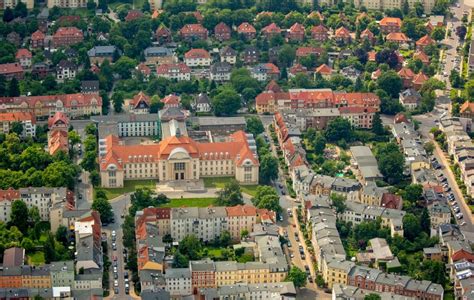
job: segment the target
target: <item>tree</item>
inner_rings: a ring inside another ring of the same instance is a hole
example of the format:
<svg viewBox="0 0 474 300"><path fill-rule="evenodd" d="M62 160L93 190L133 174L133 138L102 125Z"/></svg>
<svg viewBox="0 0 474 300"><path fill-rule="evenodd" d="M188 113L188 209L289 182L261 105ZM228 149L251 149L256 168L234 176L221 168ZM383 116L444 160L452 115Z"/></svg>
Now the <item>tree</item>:
<svg viewBox="0 0 474 300"><path fill-rule="evenodd" d="M261 183L264 184L269 184L270 182L278 177L278 159L269 154L263 155L265 156L260 157L260 162L259 177Z"/></svg>
<svg viewBox="0 0 474 300"><path fill-rule="evenodd" d="M241 105L241 99L238 93L230 86L225 86L212 100L212 105L214 109L215 116L225 116L234 115L240 109Z"/></svg>
<svg viewBox="0 0 474 300"><path fill-rule="evenodd" d="M404 200L406 200L414 203L420 200L422 195L423 189L422 185L418 184L409 184L411 185L407 185L404 190Z"/></svg>
<svg viewBox="0 0 474 300"><path fill-rule="evenodd" d="M231 243L232 239L229 231L225 230L223 231L222 231L219 237L219 246L222 247L228 247Z"/></svg>
<svg viewBox="0 0 474 300"><path fill-rule="evenodd" d="M399 182L403 179L404 161L404 157L399 148L396 144L392 143L388 143L382 145L378 147L376 154L377 159L379 168L382 173L389 183L395 184Z"/></svg>
<svg viewBox="0 0 474 300"><path fill-rule="evenodd" d="M321 155L323 154L326 147L327 140L324 136L324 135L318 132L315 137L313 141L313 146L315 153Z"/></svg>
<svg viewBox="0 0 474 300"><path fill-rule="evenodd" d="M258 116L252 116L246 119L246 132L252 133L254 136L255 137L260 134L264 132L264 127L262 122Z"/></svg>
<svg viewBox="0 0 474 300"><path fill-rule="evenodd" d="M239 183L236 180L232 179L227 183L225 184L223 189L222 190L218 192L218 196L216 202L217 205L224 206L233 206L241 204L243 204L243 199Z"/></svg>
<svg viewBox="0 0 474 300"><path fill-rule="evenodd" d="M64 247L68 246L68 230L66 226L60 225L57 230L55 236L56 240L62 244Z"/></svg>
<svg viewBox="0 0 474 300"><path fill-rule="evenodd" d="M374 115L373 122L372 130L377 136L384 135L385 133L385 129L384 127L379 113L377 113Z"/></svg>
<svg viewBox="0 0 474 300"><path fill-rule="evenodd" d="M343 195L335 193L331 193L330 197L332 204L332 205L335 209L337 214L343 214L346 209L346 197L343 196Z"/></svg>
<svg viewBox="0 0 474 300"><path fill-rule="evenodd" d="M326 139L331 142L339 141L342 140L349 141L352 139L353 133L352 126L350 122L348 120L341 117L338 117L331 121L330 121L327 127L325 134Z"/></svg>
<svg viewBox="0 0 474 300"><path fill-rule="evenodd" d="M435 147L434 143L430 141L428 142L426 142L423 147L424 147L424 149L427 153L427 154L431 156L433 154Z"/></svg>
<svg viewBox="0 0 474 300"><path fill-rule="evenodd" d="M112 97L113 104L114 108L114 111L118 113L122 112L122 110L124 102L124 95L123 93L119 91L120 92L115 92Z"/></svg>
<svg viewBox="0 0 474 300"><path fill-rule="evenodd" d="M18 80L16 78L12 78L9 84L8 89L8 96L11 97L16 97L20 96L20 92Z"/></svg>
<svg viewBox="0 0 474 300"><path fill-rule="evenodd" d="M33 225L39 223L41 220L41 218L38 207L37 206L33 206L29 209L28 210L28 222Z"/></svg>
<svg viewBox="0 0 474 300"><path fill-rule="evenodd" d="M284 281L288 281L293 282L295 287L300 288L306 286L307 280L307 274L296 266L293 266L288 273L288 274Z"/></svg>
<svg viewBox="0 0 474 300"><path fill-rule="evenodd" d="M402 10L404 16L405 14L405 16L409 14L409 4L407 0L404 0Z"/></svg>
<svg viewBox="0 0 474 300"><path fill-rule="evenodd" d="M176 268L184 268L189 267L189 259L179 251L176 251L175 255L174 253L173 267Z"/></svg>
<svg viewBox="0 0 474 300"><path fill-rule="evenodd" d="M460 41L464 40L465 37L467 33L467 29L466 26L462 25L461 25L457 27L456 27L455 31L457 36L458 36Z"/></svg>
<svg viewBox="0 0 474 300"><path fill-rule="evenodd" d="M25 237L21 242L21 247L25 249L27 253L31 251L34 250L35 245L33 241L29 238Z"/></svg>
<svg viewBox="0 0 474 300"><path fill-rule="evenodd" d="M25 3L20 1L16 4L16 5L13 12L15 17L17 17L26 18L28 14L27 7Z"/></svg>
<svg viewBox="0 0 474 300"><path fill-rule="evenodd" d="M255 195L252 199L252 203L258 208L267 209L279 213L282 209L279 203L279 197L276 191L273 187L269 186L258 186Z"/></svg>
<svg viewBox="0 0 474 300"><path fill-rule="evenodd" d="M100 197L96 197L93 201L91 208L99 212L101 221L103 223L110 223L112 220L114 215L112 207L109 201L105 198Z"/></svg>
<svg viewBox="0 0 474 300"><path fill-rule="evenodd" d="M70 147L74 147L75 145L80 143L81 142L81 138L77 131L73 130L68 132L68 138L70 146Z"/></svg>
<svg viewBox="0 0 474 300"><path fill-rule="evenodd" d="M21 122L14 121L16 122L13 122L10 129L10 133L14 133L19 136L21 136L23 132L23 126Z"/></svg>
<svg viewBox="0 0 474 300"><path fill-rule="evenodd" d="M421 17L424 13L424 7L422 3L418 1L416 3L415 1L414 7L415 13L417 17Z"/></svg>
<svg viewBox="0 0 474 300"><path fill-rule="evenodd" d="M248 237L249 235L249 231L246 229L242 229L241 234L240 232L241 236L241 239L244 239Z"/></svg>
<svg viewBox="0 0 474 300"><path fill-rule="evenodd" d="M371 294L366 295L364 298L364 300L380 300L382 299L380 295L371 293Z"/></svg>
<svg viewBox="0 0 474 300"><path fill-rule="evenodd" d="M15 226L22 232L27 232L28 226L28 209L26 203L21 200L17 200L12 203L11 209L10 222L9 221L10 226Z"/></svg>
<svg viewBox="0 0 474 300"><path fill-rule="evenodd" d="M446 15L449 5L449 2L446 0L436 0L434 5L432 9L432 14L437 15Z"/></svg>
<svg viewBox="0 0 474 300"><path fill-rule="evenodd" d="M403 85L403 83L401 77L394 71L390 70L386 72L383 72L381 76L377 79L377 85L389 95L393 97L393 98L398 97L399 94Z"/></svg>
<svg viewBox="0 0 474 300"><path fill-rule="evenodd" d="M129 57L125 56L121 56L114 64L112 67L113 71L121 76L122 79L129 79L131 76L131 72L137 64L137 62L133 59Z"/></svg>
<svg viewBox="0 0 474 300"><path fill-rule="evenodd" d="M474 79L470 80L465 84L465 89L468 99L474 99Z"/></svg>
<svg viewBox="0 0 474 300"><path fill-rule="evenodd" d="M90 123L85 127L84 132L88 135L98 136L97 135L97 127L93 124L95 123Z"/></svg>
<svg viewBox="0 0 474 300"><path fill-rule="evenodd" d="M417 217L411 213L407 213L403 218L404 237L413 242L418 235L419 235L422 230L420 223Z"/></svg>
<svg viewBox="0 0 474 300"><path fill-rule="evenodd" d="M201 254L202 245L201 241L194 235L189 235L183 238L183 240L179 242L178 251L183 254L186 255L189 260L199 260L201 257L200 252Z"/></svg>
<svg viewBox="0 0 474 300"><path fill-rule="evenodd" d="M296 55L296 51L295 48L288 44L286 44L279 50L278 55L278 65L281 67L287 67L291 66L291 65L295 59Z"/></svg>
<svg viewBox="0 0 474 300"><path fill-rule="evenodd" d="M431 34L431 36L434 40L439 41L443 40L445 36L445 32L446 33L444 28L436 26L433 30Z"/></svg>
<svg viewBox="0 0 474 300"><path fill-rule="evenodd" d="M3 20L6 24L7 23L13 20L14 18L14 14L11 8L8 6L4 11L3 16Z"/></svg>
<svg viewBox="0 0 474 300"><path fill-rule="evenodd" d="M420 217L420 225L422 230L429 235L430 235L431 227L431 222L429 214L427 208L425 207L422 211L422 213Z"/></svg>
<svg viewBox="0 0 474 300"><path fill-rule="evenodd" d="M53 234L50 232L49 232L46 240L43 247L44 254L45 258L45 262L48 264L56 260L56 253L55 240Z"/></svg>

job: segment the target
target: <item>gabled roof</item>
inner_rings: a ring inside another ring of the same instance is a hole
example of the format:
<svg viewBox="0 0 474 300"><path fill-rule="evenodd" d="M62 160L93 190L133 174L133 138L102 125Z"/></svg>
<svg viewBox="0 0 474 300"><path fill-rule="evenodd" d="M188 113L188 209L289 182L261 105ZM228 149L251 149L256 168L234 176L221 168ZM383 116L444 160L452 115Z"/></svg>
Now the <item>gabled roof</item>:
<svg viewBox="0 0 474 300"><path fill-rule="evenodd" d="M403 67L398 73L399 76L403 78L413 78L415 76L414 72L410 69L406 67Z"/></svg>
<svg viewBox="0 0 474 300"><path fill-rule="evenodd" d="M297 48L296 52L296 56L299 57L304 57L313 54L318 56L322 54L324 51L324 49L317 47L308 47L304 46L306 47L301 47Z"/></svg>
<svg viewBox="0 0 474 300"><path fill-rule="evenodd" d="M426 75L422 72L419 73L414 77L413 82L415 84L423 85L421 84L423 84L429 79L427 75Z"/></svg>
<svg viewBox="0 0 474 300"><path fill-rule="evenodd" d="M214 32L216 33L229 32L229 33L231 32L231 28L226 24L223 22L221 22L214 27Z"/></svg>
<svg viewBox="0 0 474 300"><path fill-rule="evenodd" d="M180 97L172 94L171 94L167 96L165 96L162 100L161 98L161 102L165 104L166 105L179 105L180 103Z"/></svg>
<svg viewBox="0 0 474 300"><path fill-rule="evenodd" d="M220 51L220 55L221 57L226 56L236 56L237 54L236 50L235 50L229 46L227 46L223 47Z"/></svg>
<svg viewBox="0 0 474 300"><path fill-rule="evenodd" d="M328 32L328 30L324 25L320 24L320 25L312 27L311 30L312 33L322 33L327 34Z"/></svg>
<svg viewBox="0 0 474 300"><path fill-rule="evenodd" d="M396 26L401 27L402 23L402 21L400 18L392 17L384 17L380 22L380 26Z"/></svg>
<svg viewBox="0 0 474 300"><path fill-rule="evenodd" d="M323 75L331 75L333 71L334 70L327 65L325 64L323 64L316 68L315 72L320 74Z"/></svg>
<svg viewBox="0 0 474 300"><path fill-rule="evenodd" d="M430 60L427 54L426 54L421 50L417 50L413 55L413 59L418 59L422 61L424 63L429 63L430 61Z"/></svg>
<svg viewBox="0 0 474 300"><path fill-rule="evenodd" d="M45 34L39 30L38 30L33 33L32 32L31 39L36 41L37 40L44 40L45 38Z"/></svg>
<svg viewBox="0 0 474 300"><path fill-rule="evenodd" d="M68 126L69 122L69 120L67 116L62 112L56 112L53 116L48 119L48 128L50 128L54 125L58 124L58 121L66 126Z"/></svg>
<svg viewBox="0 0 474 300"><path fill-rule="evenodd" d="M138 71L145 75L150 75L151 73L151 69L143 63L140 63L136 68Z"/></svg>
<svg viewBox="0 0 474 300"><path fill-rule="evenodd" d="M247 22L241 23L238 27L237 31L240 33L256 33L256 29L252 25Z"/></svg>
<svg viewBox="0 0 474 300"><path fill-rule="evenodd" d="M130 105L134 107L135 108L142 102L146 104L146 106L149 106L151 101L150 97L143 93L143 91L141 91L137 94L136 94L130 102Z"/></svg>
<svg viewBox="0 0 474 300"><path fill-rule="evenodd" d="M138 10L130 10L126 16L125 19L125 21L131 21L139 18L143 16L144 15L143 12L142 12Z"/></svg>
<svg viewBox="0 0 474 300"><path fill-rule="evenodd" d="M281 33L281 30L279 26L274 23L271 23L271 24L267 26L262 29L262 32L267 33Z"/></svg>
<svg viewBox="0 0 474 300"><path fill-rule="evenodd" d="M181 34L193 34L202 33L206 33L208 32L206 28L205 28L200 24L187 24L183 26L180 31Z"/></svg>
<svg viewBox="0 0 474 300"><path fill-rule="evenodd" d="M27 49L23 48L20 49L19 48L16 54L16 59L26 58L30 58L32 57L32 53Z"/></svg>
<svg viewBox="0 0 474 300"><path fill-rule="evenodd" d="M471 102L467 101L463 103L460 108L460 113L464 113L466 112L473 113L474 111L474 102Z"/></svg>
<svg viewBox="0 0 474 300"><path fill-rule="evenodd" d="M21 73L24 71L20 64L18 63L7 63L5 64L0 64L0 75L5 74L17 73Z"/></svg>
<svg viewBox="0 0 474 300"><path fill-rule="evenodd" d="M367 38L372 39L374 38L374 34L368 29L365 29L365 30L361 32L360 36L362 37L360 38Z"/></svg>
<svg viewBox="0 0 474 300"><path fill-rule="evenodd" d="M335 32L335 36L338 37L345 38L350 37L350 33L349 30L342 26L343 27L338 28Z"/></svg>
<svg viewBox="0 0 474 300"><path fill-rule="evenodd" d="M282 90L281 88L275 80L271 80L267 85L265 89L267 91L271 91L276 93L281 92L282 92Z"/></svg>
<svg viewBox="0 0 474 300"><path fill-rule="evenodd" d="M302 73L306 73L308 71L307 68L300 64L295 64L289 69L289 73L294 74Z"/></svg>
<svg viewBox="0 0 474 300"><path fill-rule="evenodd" d="M426 35L422 37L417 41L416 40L416 45L419 46L425 46L430 45L435 43L433 39L427 34L428 35Z"/></svg>
<svg viewBox="0 0 474 300"><path fill-rule="evenodd" d="M390 41L401 42L405 42L409 41L409 39L404 33L398 32L391 32L386 36L386 40Z"/></svg>
<svg viewBox="0 0 474 300"><path fill-rule="evenodd" d="M292 25L289 30L291 34L292 33L303 33L305 32L305 28L302 24L296 23Z"/></svg>
<svg viewBox="0 0 474 300"><path fill-rule="evenodd" d="M210 57L210 56L209 52L204 49L192 49L187 52L184 55L186 59L209 59Z"/></svg>

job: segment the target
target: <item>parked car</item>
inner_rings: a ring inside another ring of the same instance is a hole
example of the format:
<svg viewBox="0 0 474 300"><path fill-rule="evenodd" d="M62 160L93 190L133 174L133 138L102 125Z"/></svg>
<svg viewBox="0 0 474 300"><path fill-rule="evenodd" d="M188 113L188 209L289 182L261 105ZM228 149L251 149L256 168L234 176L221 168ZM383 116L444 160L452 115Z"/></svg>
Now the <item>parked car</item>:
<svg viewBox="0 0 474 300"><path fill-rule="evenodd" d="M463 214L461 213L457 213L456 216L457 219L462 219L463 218Z"/></svg>
<svg viewBox="0 0 474 300"><path fill-rule="evenodd" d="M112 244L112 248L113 250L117 250L117 247L115 242L113 243Z"/></svg>
<svg viewBox="0 0 474 300"><path fill-rule="evenodd" d="M114 279L118 279L118 273L114 273Z"/></svg>
<svg viewBox="0 0 474 300"><path fill-rule="evenodd" d="M304 260L305 260L305 255L303 254L301 254L301 259Z"/></svg>
<svg viewBox="0 0 474 300"><path fill-rule="evenodd" d="M463 226L467 224L465 223L467 222L463 221L458 225Z"/></svg>
<svg viewBox="0 0 474 300"><path fill-rule="evenodd" d="M289 241L288 240L287 245L290 249L292 246L291 242Z"/></svg>
<svg viewBox="0 0 474 300"><path fill-rule="evenodd" d="M115 289L114 287L114 292L115 294L119 294L119 289L117 286Z"/></svg>
<svg viewBox="0 0 474 300"><path fill-rule="evenodd" d="M309 275L307 276L308 282L313 283L313 280L311 275Z"/></svg>
<svg viewBox="0 0 474 300"><path fill-rule="evenodd" d="M118 280L114 280L114 287L118 287Z"/></svg>

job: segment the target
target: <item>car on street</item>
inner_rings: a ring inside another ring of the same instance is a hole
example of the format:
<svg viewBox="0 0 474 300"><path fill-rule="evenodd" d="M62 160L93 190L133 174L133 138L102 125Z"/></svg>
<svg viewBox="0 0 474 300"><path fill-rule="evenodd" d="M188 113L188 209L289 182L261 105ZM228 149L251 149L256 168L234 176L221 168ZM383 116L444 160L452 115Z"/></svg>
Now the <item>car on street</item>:
<svg viewBox="0 0 474 300"><path fill-rule="evenodd" d="M304 266L304 267L307 274L311 273L310 272L309 266L307 265Z"/></svg>
<svg viewBox="0 0 474 300"><path fill-rule="evenodd" d="M114 287L118 287L118 280L114 280Z"/></svg>
<svg viewBox="0 0 474 300"><path fill-rule="evenodd" d="M307 276L308 282L313 283L313 280L311 275L309 275Z"/></svg>
<svg viewBox="0 0 474 300"><path fill-rule="evenodd" d="M290 258L294 258L294 254L292 252L290 255Z"/></svg>
<svg viewBox="0 0 474 300"><path fill-rule="evenodd" d="M118 279L118 273L114 273L114 279Z"/></svg>
<svg viewBox="0 0 474 300"><path fill-rule="evenodd" d="M112 248L113 250L117 250L117 247L115 242L113 243L112 244Z"/></svg>
<svg viewBox="0 0 474 300"><path fill-rule="evenodd" d="M305 260L305 255L303 254L301 254L301 260Z"/></svg>
<svg viewBox="0 0 474 300"><path fill-rule="evenodd" d="M467 224L465 223L467 222L463 221L458 225L463 226Z"/></svg>
<svg viewBox="0 0 474 300"><path fill-rule="evenodd" d="M283 216L281 213L279 216L279 221L282 222L283 222L284 218L283 220Z"/></svg>
<svg viewBox="0 0 474 300"><path fill-rule="evenodd" d="M115 294L119 294L119 289L117 286L115 289L114 287L114 292Z"/></svg>
<svg viewBox="0 0 474 300"><path fill-rule="evenodd" d="M116 236L116 232L117 231L113 230L111 235L114 236Z"/></svg>
<svg viewBox="0 0 474 300"><path fill-rule="evenodd" d="M124 278L128 278L129 274L128 276L128 272L124 272Z"/></svg>
<svg viewBox="0 0 474 300"><path fill-rule="evenodd" d="M460 208L458 207L453 207L453 211L456 213L459 213L460 212Z"/></svg>
<svg viewBox="0 0 474 300"><path fill-rule="evenodd" d="M129 292L129 288L125 288L125 294L127 294L128 296Z"/></svg>
<svg viewBox="0 0 474 300"><path fill-rule="evenodd" d="M292 246L291 242L289 241L288 240L287 245L290 249Z"/></svg>
<svg viewBox="0 0 474 300"><path fill-rule="evenodd" d="M457 213L456 216L457 219L462 219L463 218L463 214L461 213Z"/></svg>
<svg viewBox="0 0 474 300"><path fill-rule="evenodd" d="M116 273L118 272L117 266L113 266L113 272Z"/></svg>

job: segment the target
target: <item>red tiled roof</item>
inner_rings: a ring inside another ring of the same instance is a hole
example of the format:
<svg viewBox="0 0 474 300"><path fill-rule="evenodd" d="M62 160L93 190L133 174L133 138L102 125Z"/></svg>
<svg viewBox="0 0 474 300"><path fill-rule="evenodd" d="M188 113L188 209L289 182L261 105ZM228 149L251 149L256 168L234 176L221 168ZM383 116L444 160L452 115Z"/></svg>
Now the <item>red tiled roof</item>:
<svg viewBox="0 0 474 300"><path fill-rule="evenodd" d="M320 25L312 27L311 30L312 33L327 33L328 31L328 29L324 26L320 24Z"/></svg>
<svg viewBox="0 0 474 300"><path fill-rule="evenodd" d="M424 63L429 63L430 61L430 60L427 54L420 50L419 50L415 52L413 56L413 59L418 59L422 61Z"/></svg>
<svg viewBox="0 0 474 300"><path fill-rule="evenodd" d="M315 72L324 75L331 75L333 71L330 67L325 64L323 64L316 68Z"/></svg>
<svg viewBox="0 0 474 300"><path fill-rule="evenodd" d="M241 23L238 27L237 31L240 33L256 33L256 29L252 25L247 22Z"/></svg>
<svg viewBox="0 0 474 300"><path fill-rule="evenodd" d="M392 17L384 17L380 22L380 26L396 26L401 27L402 23L402 21L400 18Z"/></svg>
<svg viewBox="0 0 474 300"><path fill-rule="evenodd" d="M292 33L303 33L305 32L305 28L302 24L296 23L292 25L289 30Z"/></svg>
<svg viewBox="0 0 474 300"><path fill-rule="evenodd" d="M69 120L67 116L62 112L56 112L55 114L48 119L48 128L50 128L54 125L56 125L59 121L67 127L69 123Z"/></svg>
<svg viewBox="0 0 474 300"><path fill-rule="evenodd" d="M397 195L390 193L383 193L381 201L381 206L383 207L397 209L401 208L401 197Z"/></svg>
<svg viewBox="0 0 474 300"><path fill-rule="evenodd" d="M5 64L0 64L0 75L6 74L19 73L23 72L24 71L20 64L18 63L7 63Z"/></svg>
<svg viewBox="0 0 474 300"><path fill-rule="evenodd" d="M275 93L282 92L282 90L281 88L275 80L271 80L267 85L265 89L267 91L273 91Z"/></svg>
<svg viewBox="0 0 474 300"><path fill-rule="evenodd" d="M318 56L322 54L324 51L324 49L317 47L299 47L296 51L296 56L299 57L304 57L313 54Z"/></svg>
<svg viewBox="0 0 474 300"><path fill-rule="evenodd" d="M83 32L79 29L75 27L60 27L56 32L54 35L54 37L79 36L83 36Z"/></svg>
<svg viewBox="0 0 474 300"><path fill-rule="evenodd" d="M181 34L190 34L203 33L207 33L207 29L205 28L200 24L187 24L183 26L180 31Z"/></svg>
<svg viewBox="0 0 474 300"><path fill-rule="evenodd" d="M341 27L336 30L335 35L337 37L344 37L342 38L350 37L350 34L349 29L348 31L345 27Z"/></svg>
<svg viewBox="0 0 474 300"><path fill-rule="evenodd" d="M45 34L39 30L38 30L33 33L32 32L31 39L31 40L35 40L33 41L40 40L44 40L45 38Z"/></svg>
<svg viewBox="0 0 474 300"><path fill-rule="evenodd" d="M374 38L374 34L368 29L365 29L365 30L361 32L360 36L363 38L368 37L366 38L372 39Z"/></svg>
<svg viewBox="0 0 474 300"><path fill-rule="evenodd" d="M268 71L267 73L272 74L279 74L280 72L279 68L275 65L272 63L268 63L264 64Z"/></svg>
<svg viewBox="0 0 474 300"><path fill-rule="evenodd" d="M306 67L305 67L300 64L296 64L294 65L289 69L289 73L294 74L302 73L306 73L308 71Z"/></svg>
<svg viewBox="0 0 474 300"><path fill-rule="evenodd" d="M262 29L262 32L267 33L281 33L281 30L279 26L274 23L271 23L271 24L267 26Z"/></svg>
<svg viewBox="0 0 474 300"><path fill-rule="evenodd" d="M131 99L130 104L131 106L136 107L138 106L140 102L144 102L149 106L151 101L150 97L145 94L141 91L138 94L134 95L133 99Z"/></svg>
<svg viewBox="0 0 474 300"><path fill-rule="evenodd" d="M31 120L33 124L37 121L33 113L25 112L15 112L7 113L9 112L5 113L0 113L0 122L18 122Z"/></svg>
<svg viewBox="0 0 474 300"><path fill-rule="evenodd" d="M419 46L425 46L430 45L435 43L433 39L428 35L426 35L422 37L417 41L416 40L416 45Z"/></svg>
<svg viewBox="0 0 474 300"><path fill-rule="evenodd" d="M48 139L48 146L49 152L52 156L53 155L59 151L63 151L67 153L68 151L68 135L67 131L59 130L54 130L50 135Z"/></svg>
<svg viewBox="0 0 474 300"><path fill-rule="evenodd" d="M413 82L415 84L421 85L423 84L429 79L428 76L421 72L419 73L414 77Z"/></svg>
<svg viewBox="0 0 474 300"><path fill-rule="evenodd" d="M196 59L203 58L207 59L210 58L210 54L204 49L192 49L187 52L184 55L186 59Z"/></svg>
<svg viewBox="0 0 474 300"><path fill-rule="evenodd" d="M215 33L230 33L231 31L230 27L226 24L223 22L221 22L215 26L214 29Z"/></svg>
<svg viewBox="0 0 474 300"><path fill-rule="evenodd" d="M371 51L369 52L368 53L368 60L371 61L376 61L376 53L375 51Z"/></svg>
<svg viewBox="0 0 474 300"><path fill-rule="evenodd" d="M171 94L161 99L161 102L165 104L166 105L179 105L180 103L180 97L172 94Z"/></svg>
<svg viewBox="0 0 474 300"><path fill-rule="evenodd" d="M471 113L474 112L474 102L471 102L467 101L463 103L460 108L460 113L469 112Z"/></svg>
<svg viewBox="0 0 474 300"><path fill-rule="evenodd" d="M73 103L77 107L91 106L94 101L97 101L97 106L102 106L102 98L97 94L82 94L78 93L76 94L48 95L46 96L31 96L9 97L0 97L0 103L15 103L19 105L24 103L30 108L34 107L39 105L45 107L51 106L55 106L57 101L61 101L66 108L71 108Z"/></svg>
<svg viewBox="0 0 474 300"><path fill-rule="evenodd" d="M20 49L19 48L16 54L16 59L26 58L30 58L32 57L32 53L27 49L23 48Z"/></svg>
<svg viewBox="0 0 474 300"><path fill-rule="evenodd" d="M414 72L410 69L406 67L403 67L398 73L399 76L403 78L413 78L415 76Z"/></svg>
<svg viewBox="0 0 474 300"><path fill-rule="evenodd" d="M137 70L143 74L146 75L150 75L151 73L151 69L143 63L141 63L137 66Z"/></svg>
<svg viewBox="0 0 474 300"><path fill-rule="evenodd" d="M130 10L126 16L125 19L125 21L131 21L139 18L143 16L144 15L143 12L142 12L138 10Z"/></svg>
<svg viewBox="0 0 474 300"><path fill-rule="evenodd" d="M157 36L167 36L171 35L171 32L166 26L162 25L160 27L156 29L155 34Z"/></svg>
<svg viewBox="0 0 474 300"><path fill-rule="evenodd" d="M254 206L248 205L235 205L237 206L227 207L225 208L227 213L227 216L230 217L252 216L257 216L257 210Z"/></svg>
<svg viewBox="0 0 474 300"><path fill-rule="evenodd" d="M158 66L157 69L157 74L167 74L171 72L172 70L177 69L178 69L180 73L189 73L192 71L191 70L186 64L182 63L179 63L175 64L163 64Z"/></svg>
<svg viewBox="0 0 474 300"><path fill-rule="evenodd" d="M451 259L454 262L464 259L471 262L474 262L474 254L471 252L466 251L465 249L462 249L452 254Z"/></svg>
<svg viewBox="0 0 474 300"><path fill-rule="evenodd" d="M320 21L323 21L324 20L324 16L318 11L312 11L308 16L308 18L312 18L316 17L320 19Z"/></svg>
<svg viewBox="0 0 474 300"><path fill-rule="evenodd" d="M0 190L0 201L10 201L19 200L20 198L20 192L17 190L12 189L14 188L10 188L6 190Z"/></svg>
<svg viewBox="0 0 474 300"><path fill-rule="evenodd" d="M409 41L409 39L404 33L398 32L391 32L386 36L386 40L390 41L401 42L405 42Z"/></svg>

